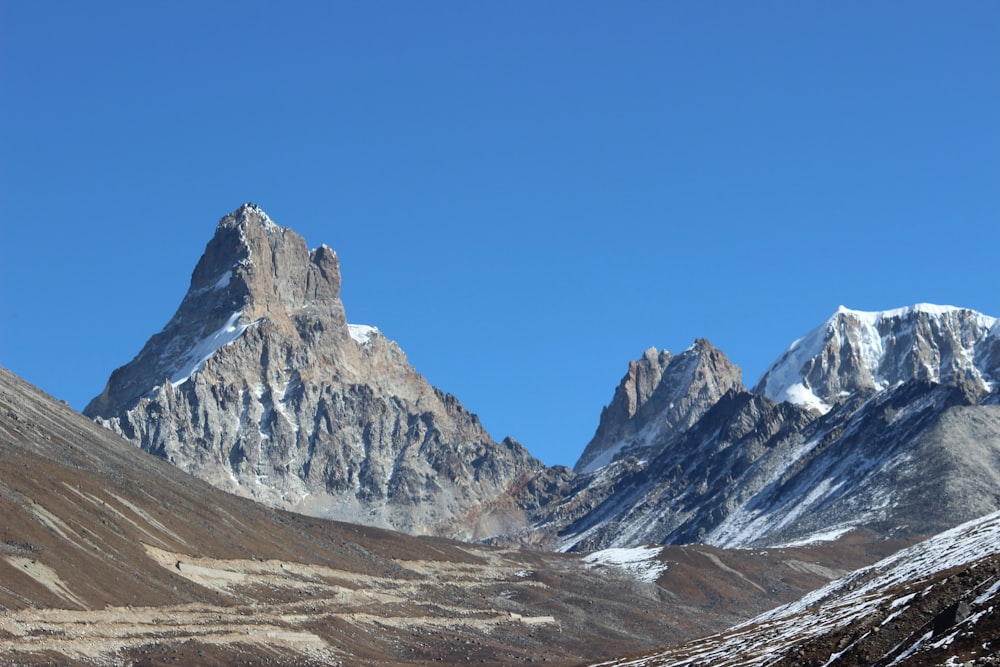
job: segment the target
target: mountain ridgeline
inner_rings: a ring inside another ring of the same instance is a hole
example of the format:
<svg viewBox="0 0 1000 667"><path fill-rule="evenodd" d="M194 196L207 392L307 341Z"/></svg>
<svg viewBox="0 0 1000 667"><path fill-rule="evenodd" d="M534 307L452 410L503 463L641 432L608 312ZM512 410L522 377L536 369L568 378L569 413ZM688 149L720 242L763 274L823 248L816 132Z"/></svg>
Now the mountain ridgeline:
<svg viewBox="0 0 1000 667"><path fill-rule="evenodd" d="M703 542L723 547L771 546L837 537L855 528L867 528L883 536L929 535L1000 508L1000 322L968 309L923 305L879 313L867 313L840 308L828 321L796 342L769 368L753 391L744 388L721 352L702 341L676 359L699 357L694 374L656 370L669 355L652 350L630 365L578 467L572 491L545 509L525 534L556 548L582 550L647 543ZM675 420L679 395L698 406L688 424ZM647 409L657 395L672 397L662 408ZM705 388L726 389L717 399ZM631 413L621 406L638 405ZM711 397L699 404L694 397Z"/></svg>
<svg viewBox="0 0 1000 667"><path fill-rule="evenodd" d="M496 443L457 399L430 386L410 365L400 348L373 327L349 324L339 297L340 275L336 253L324 246L310 252L299 235L274 223L261 209L249 203L222 219L193 274L189 291L165 329L151 338L133 361L113 373L103 393L89 404L84 413L139 445L219 487L285 509L410 532L564 550L701 542L726 547L768 546L831 538L860 527L882 536L915 536L938 532L1000 508L1000 324L994 319L967 309L923 305L876 314L842 309L789 348L751 390L743 386L740 369L704 339L678 355L652 348L630 364L574 470L545 467L512 438Z"/></svg>

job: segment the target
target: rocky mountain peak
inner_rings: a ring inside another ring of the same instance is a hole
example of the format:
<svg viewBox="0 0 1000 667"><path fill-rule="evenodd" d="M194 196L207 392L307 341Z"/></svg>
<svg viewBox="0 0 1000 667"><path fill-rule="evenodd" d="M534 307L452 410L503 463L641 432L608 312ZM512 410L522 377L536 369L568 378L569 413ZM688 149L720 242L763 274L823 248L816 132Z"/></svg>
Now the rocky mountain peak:
<svg viewBox="0 0 1000 667"><path fill-rule="evenodd" d="M825 323L794 343L764 374L754 390L778 401L787 401L825 412L837 401L858 392L879 391L908 380L921 380L949 384L972 382L989 391L998 378L994 377L1000 355L1000 330L996 319L968 309L919 303L912 307L876 312L863 312L840 307Z"/></svg>
<svg viewBox="0 0 1000 667"><path fill-rule="evenodd" d="M522 476L542 467L520 444L494 442L475 417L452 396L433 387L410 365L401 349L374 327L348 324L339 295L341 279L337 254L325 244L310 252L301 236L275 223L256 205L246 204L222 218L192 274L190 288L170 322L147 342L135 359L113 373L104 391L84 411L153 453L218 486L278 506L327 517L391 527L408 532L431 532L460 538L497 529L519 518L506 516L502 500Z"/></svg>
<svg viewBox="0 0 1000 667"><path fill-rule="evenodd" d="M222 218L192 274L189 288L177 311L162 331L151 338L133 361L113 373L103 393L88 404L84 414L106 418L135 404L140 398L167 381L176 386L185 382L220 348L234 342L249 328L267 321L288 336L297 337L302 328L300 320L304 311L310 311L330 328L346 336L346 318L339 298L340 282L339 262L335 253L325 245L310 253L303 238L290 229L277 225L257 205L248 203Z"/></svg>
<svg viewBox="0 0 1000 667"><path fill-rule="evenodd" d="M637 360L631 362L610 403L604 409L596 432L574 468L575 472L589 472L627 455L644 456L659 449L676 433L692 425L723 395L732 388L743 388L741 370L730 362L725 354L704 339L697 339L692 346L677 356L651 347Z"/></svg>
<svg viewBox="0 0 1000 667"><path fill-rule="evenodd" d="M325 245L310 252L303 238L290 229L276 224L256 204L246 204L221 219L214 235L192 275L190 296L200 299L207 290L223 287L236 305L241 305L245 319L252 321L265 317L286 319L299 309L310 307L342 312L339 300L340 280L339 262L335 252Z"/></svg>

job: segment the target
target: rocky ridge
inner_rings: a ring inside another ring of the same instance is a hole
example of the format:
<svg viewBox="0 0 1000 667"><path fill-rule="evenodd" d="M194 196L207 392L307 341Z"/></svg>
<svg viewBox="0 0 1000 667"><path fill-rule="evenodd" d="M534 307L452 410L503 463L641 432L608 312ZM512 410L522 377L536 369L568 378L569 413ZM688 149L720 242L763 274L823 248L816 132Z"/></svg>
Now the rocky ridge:
<svg viewBox="0 0 1000 667"><path fill-rule="evenodd" d="M339 295L341 278L336 253L324 245L310 252L301 236L274 223L259 207L249 203L222 219L192 275L190 287L172 320L130 362L113 373L105 389L83 412L139 445L220 488L281 508L411 532L475 539L505 530L509 522L519 520L503 505L514 487L543 466L513 439L496 443L456 398L432 387L414 370L399 347L373 327L348 324Z"/></svg>
<svg viewBox="0 0 1000 667"><path fill-rule="evenodd" d="M690 348L675 357L665 350L648 349L639 360L630 362L628 371L617 389L610 403L602 412L597 431L574 467L574 471L581 473L592 472L616 459L632 456L639 458L655 455L672 432L684 430L697 422L711 406L730 390L742 386L740 369L731 363L725 355L706 340L700 339Z"/></svg>

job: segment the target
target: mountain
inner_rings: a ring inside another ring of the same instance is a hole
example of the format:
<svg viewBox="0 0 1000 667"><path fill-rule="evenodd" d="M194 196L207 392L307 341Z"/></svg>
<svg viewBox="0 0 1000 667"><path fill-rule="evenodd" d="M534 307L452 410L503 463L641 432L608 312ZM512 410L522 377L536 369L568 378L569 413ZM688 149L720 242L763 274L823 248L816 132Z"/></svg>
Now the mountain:
<svg viewBox="0 0 1000 667"><path fill-rule="evenodd" d="M992 391L1000 379L1000 321L968 309L919 304L913 307L881 312L863 312L841 308L825 323L794 343L762 376L754 390L778 401L789 401L825 412L840 399L857 393L883 390L911 380L922 380L942 384L965 384L985 392Z"/></svg>
<svg viewBox="0 0 1000 667"><path fill-rule="evenodd" d="M0 367L0 641L0 665L426 665L431 663L505 665L535 662L562 666L641 651L720 630L782 602L788 602L871 560L866 541L768 551L726 551L705 546L659 547L605 551L583 556L489 547L323 520L274 509L222 491L145 452ZM900 543L880 542L884 555L897 549Z"/></svg>
<svg viewBox="0 0 1000 667"><path fill-rule="evenodd" d="M193 272L189 290L164 330L153 336L131 362L113 372L104 390L83 412L152 453L219 487L272 505L315 515L404 530L472 539L504 531L511 522L520 526L521 518L509 510L511 492L544 466L515 441L494 442L478 421L456 398L430 386L410 365L401 349L372 326L348 324L339 295L341 280L337 255L325 245L310 251L300 235L273 222L258 206L248 203L222 219Z"/></svg>
<svg viewBox="0 0 1000 667"><path fill-rule="evenodd" d="M995 513L953 529L853 573L793 603L781 606L724 632L645 656L599 663L607 667L672 667L710 665L718 667L856 665L1000 665L1000 513Z"/></svg>
<svg viewBox="0 0 1000 667"><path fill-rule="evenodd" d="M533 514L533 525L516 536L521 540L562 550L588 550L648 543L672 544L703 543L724 547L759 547L833 538L861 526L882 535L927 536L1000 508L1000 330L995 319L969 310L924 305L879 313L862 313L841 308L829 321L795 343L768 369L753 392L741 386L738 370L704 340L677 357L652 350L630 365L576 469L582 474L563 481L552 501Z"/></svg>

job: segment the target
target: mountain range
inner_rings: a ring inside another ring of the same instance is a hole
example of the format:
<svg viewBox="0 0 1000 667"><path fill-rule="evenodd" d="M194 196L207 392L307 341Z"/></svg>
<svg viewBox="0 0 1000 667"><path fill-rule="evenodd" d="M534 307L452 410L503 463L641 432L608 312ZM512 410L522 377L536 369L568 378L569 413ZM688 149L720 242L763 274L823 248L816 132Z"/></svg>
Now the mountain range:
<svg viewBox="0 0 1000 667"><path fill-rule="evenodd" d="M864 313L841 308L828 321L795 343L769 368L753 391L741 386L738 370L707 342L701 341L677 357L652 350L630 365L581 460L572 488L529 529L547 531L557 548L589 549L638 543L705 543L728 547L772 546L833 537L862 526L884 535L930 535L1000 508L1000 416L997 356L1000 328L996 320L966 309L921 305L882 313Z"/></svg>
<svg viewBox="0 0 1000 667"><path fill-rule="evenodd" d="M863 527L883 536L927 536L1000 508L1000 323L995 319L967 309L926 305L872 313L840 308L830 319L791 345L751 390L743 385L741 369L703 338L679 355L651 348L630 364L574 469L546 467L511 437L496 443L457 398L430 386L409 363L401 349L372 326L349 324L339 297L341 279L337 255L325 245L310 251L298 234L273 222L259 207L249 203L223 218L194 270L188 292L166 327L149 340L134 360L117 370L84 412L149 451L223 489L284 509L409 532L559 550L588 550L656 544L704 543L722 547L774 546L829 538Z"/></svg>

